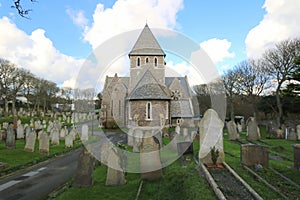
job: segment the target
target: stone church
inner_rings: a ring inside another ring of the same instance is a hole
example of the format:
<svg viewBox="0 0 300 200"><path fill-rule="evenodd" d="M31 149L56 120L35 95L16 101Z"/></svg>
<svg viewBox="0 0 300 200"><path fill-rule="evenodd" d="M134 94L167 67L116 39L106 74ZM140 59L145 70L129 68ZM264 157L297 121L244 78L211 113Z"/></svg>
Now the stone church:
<svg viewBox="0 0 300 200"><path fill-rule="evenodd" d="M145 127L173 126L182 123L193 124L192 119L194 115L192 101L192 92L188 83L187 77L165 77L165 54L147 24L146 24L129 54L130 64L130 77L119 77L116 73L113 78L106 76L104 87L102 93L102 108L100 114L100 123L104 125L109 122L115 121L119 126L124 127L140 126Z"/></svg>

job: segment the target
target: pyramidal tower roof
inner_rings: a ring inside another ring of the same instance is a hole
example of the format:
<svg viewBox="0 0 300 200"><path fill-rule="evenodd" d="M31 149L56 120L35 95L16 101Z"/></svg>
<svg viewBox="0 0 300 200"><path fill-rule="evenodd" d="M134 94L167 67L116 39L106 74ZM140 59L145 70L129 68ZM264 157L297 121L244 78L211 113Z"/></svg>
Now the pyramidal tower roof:
<svg viewBox="0 0 300 200"><path fill-rule="evenodd" d="M129 54L129 56L136 55L155 55L157 56L161 55L165 56L165 54L150 29L148 25L146 24L144 28L138 38L135 44Z"/></svg>

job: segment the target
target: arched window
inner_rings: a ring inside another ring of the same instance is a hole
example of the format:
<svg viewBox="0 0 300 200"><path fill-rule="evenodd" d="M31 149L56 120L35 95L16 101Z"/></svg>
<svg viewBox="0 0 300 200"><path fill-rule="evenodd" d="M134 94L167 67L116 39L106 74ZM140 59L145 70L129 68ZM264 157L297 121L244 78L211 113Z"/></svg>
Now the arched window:
<svg viewBox="0 0 300 200"><path fill-rule="evenodd" d="M157 58L155 58L154 61L154 66L157 66Z"/></svg>
<svg viewBox="0 0 300 200"><path fill-rule="evenodd" d="M152 107L151 102L147 102L146 107L146 118L147 120L151 120L152 118Z"/></svg>
<svg viewBox="0 0 300 200"><path fill-rule="evenodd" d="M147 64L149 62L149 58L147 56L146 61Z"/></svg>
<svg viewBox="0 0 300 200"><path fill-rule="evenodd" d="M140 64L140 58L138 58L137 61L137 65L139 68Z"/></svg>

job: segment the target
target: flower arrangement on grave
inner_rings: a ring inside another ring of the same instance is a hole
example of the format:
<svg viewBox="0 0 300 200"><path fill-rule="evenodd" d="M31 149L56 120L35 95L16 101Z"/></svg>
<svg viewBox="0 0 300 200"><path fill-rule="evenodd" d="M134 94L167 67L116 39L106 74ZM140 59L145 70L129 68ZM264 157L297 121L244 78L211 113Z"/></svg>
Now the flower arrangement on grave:
<svg viewBox="0 0 300 200"><path fill-rule="evenodd" d="M217 160L219 156L219 150L214 147L216 146L213 146L210 151L211 155L211 158L214 165L216 165L217 164Z"/></svg>

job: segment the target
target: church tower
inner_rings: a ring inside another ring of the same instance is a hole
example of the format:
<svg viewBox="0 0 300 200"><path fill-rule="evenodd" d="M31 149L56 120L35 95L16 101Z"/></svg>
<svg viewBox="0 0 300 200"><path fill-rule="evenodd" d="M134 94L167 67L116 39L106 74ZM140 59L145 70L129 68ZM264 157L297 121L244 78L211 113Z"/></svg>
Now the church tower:
<svg viewBox="0 0 300 200"><path fill-rule="evenodd" d="M138 82L148 69L155 78L160 85L165 85L165 63L164 59L166 55L160 46L147 24L146 24L129 54L130 62L130 89L134 89Z"/></svg>

